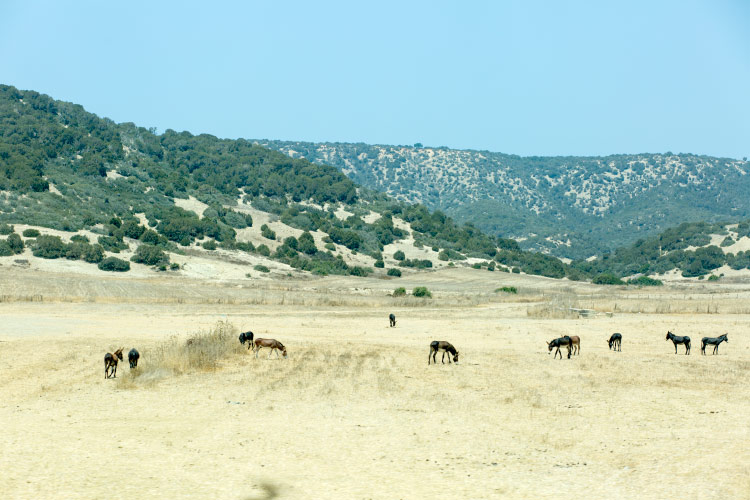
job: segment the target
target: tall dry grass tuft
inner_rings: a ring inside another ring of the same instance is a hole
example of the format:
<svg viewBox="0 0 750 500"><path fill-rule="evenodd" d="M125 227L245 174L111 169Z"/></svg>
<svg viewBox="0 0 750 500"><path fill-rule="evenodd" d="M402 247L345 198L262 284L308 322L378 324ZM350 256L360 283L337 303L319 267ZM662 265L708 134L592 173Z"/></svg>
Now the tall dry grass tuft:
<svg viewBox="0 0 750 500"><path fill-rule="evenodd" d="M174 336L150 350L142 352L143 359L138 368L129 371L127 375L118 379L118 388L132 388L142 384L152 383L168 376L201 371L215 371L224 360L243 353L244 349L237 339L239 330L229 322L220 321L212 328L206 331L199 331L186 339L182 339Z"/></svg>

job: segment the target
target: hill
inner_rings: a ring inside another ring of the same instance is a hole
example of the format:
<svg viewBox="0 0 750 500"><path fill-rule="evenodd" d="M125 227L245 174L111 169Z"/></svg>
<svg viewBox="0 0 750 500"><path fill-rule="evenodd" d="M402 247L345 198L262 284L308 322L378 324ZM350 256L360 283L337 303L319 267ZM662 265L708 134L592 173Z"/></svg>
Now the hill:
<svg viewBox="0 0 750 500"><path fill-rule="evenodd" d="M387 193L399 201L421 203L432 209L442 210L459 221L471 221L484 231L519 240L523 248L547 251L555 255L576 259L604 253L686 222L736 220L750 216L750 200L744 194L750 190L750 162L689 154L642 154L599 157L525 157L491 152L415 146L392 146L340 143L315 143L261 140L255 142L297 158L305 158L316 163L334 166L361 185Z"/></svg>
<svg viewBox="0 0 750 500"><path fill-rule="evenodd" d="M183 272L187 256L235 262L251 276L267 272L399 276L404 271L450 265L465 265L557 277L566 276L571 269L554 257L522 251L514 241L485 234L470 224L459 225L440 211L431 212L422 205L402 202L355 184L336 168L294 158L244 140L230 140L169 130L161 134L130 123L118 124L85 111L80 105L59 101L33 91L22 91L10 86L0 86L0 258L25 254L38 259L65 259L93 264L103 271L127 271L140 266L163 271Z"/></svg>

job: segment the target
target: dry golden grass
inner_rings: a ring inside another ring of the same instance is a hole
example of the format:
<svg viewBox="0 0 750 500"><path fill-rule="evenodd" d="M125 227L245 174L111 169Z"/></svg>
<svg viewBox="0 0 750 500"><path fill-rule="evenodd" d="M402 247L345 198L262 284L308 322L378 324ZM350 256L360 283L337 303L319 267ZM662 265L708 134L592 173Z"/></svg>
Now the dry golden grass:
<svg viewBox="0 0 750 500"><path fill-rule="evenodd" d="M117 281L97 284L68 277L73 290L86 291L86 302L17 302L0 304L0 386L1 390L0 487L9 498L98 498L110 495L113 484L118 495L175 498L394 498L747 498L750 491L750 396L746 387L750 350L745 338L749 317L740 313L696 314L616 313L583 320L529 316L530 307L564 304L587 308L594 302L656 301L665 306L688 292L671 286L648 299L628 290L600 289L601 299L591 287L513 276L520 296L497 298L491 293L506 276L468 272L430 273L412 282L430 288L436 296L419 307L389 301L390 282L335 279L278 284L295 304L161 303L150 299L169 290L187 297L223 298L224 293L243 294L227 284ZM258 359L237 341L239 331L249 329L259 337L278 338L288 347L289 359L268 359L264 350ZM116 381L103 379L103 353L121 345L138 347L142 355L136 372L121 363ZM581 356L553 361L544 342L564 333L581 336ZM450 340L462 354L459 365L426 365L430 340ZM667 329L694 337L693 356L676 355L664 338ZM729 331L718 356L699 356L699 337ZM311 287L346 305L303 305ZM27 283L11 282L10 287L45 294L53 288L30 276ZM623 352L610 352L605 341L613 331L623 332ZM97 302L97 296L116 298L119 292L128 301ZM396 312L398 327L388 328L387 313ZM709 300L698 291L691 300ZM349 302L352 293L364 302Z"/></svg>

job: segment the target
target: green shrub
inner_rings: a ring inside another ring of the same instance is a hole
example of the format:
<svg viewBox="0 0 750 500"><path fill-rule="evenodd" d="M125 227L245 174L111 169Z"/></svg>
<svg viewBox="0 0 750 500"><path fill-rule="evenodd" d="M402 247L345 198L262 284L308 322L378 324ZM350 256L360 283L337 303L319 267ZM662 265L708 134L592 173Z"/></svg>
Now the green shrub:
<svg viewBox="0 0 750 500"><path fill-rule="evenodd" d="M399 287L394 290L392 294L393 297L399 297L404 296L406 295L406 291L404 287Z"/></svg>
<svg viewBox="0 0 750 500"><path fill-rule="evenodd" d="M330 251L335 251L336 248L334 244L329 242L325 244L325 248Z"/></svg>
<svg viewBox="0 0 750 500"><path fill-rule="evenodd" d="M264 265L258 264L259 265L255 265L254 268L255 270L264 273L269 273L270 271L270 269L268 267Z"/></svg>
<svg viewBox="0 0 750 500"><path fill-rule="evenodd" d="M377 268L384 268L384 261L382 260L376 260L374 264L374 267Z"/></svg>
<svg viewBox="0 0 750 500"><path fill-rule="evenodd" d="M471 267L474 269L481 269L482 266L481 263L474 263Z"/></svg>
<svg viewBox="0 0 750 500"><path fill-rule="evenodd" d="M456 260L465 260L466 258L464 255L451 249L443 249L438 255L438 259L443 261Z"/></svg>
<svg viewBox="0 0 750 500"><path fill-rule="evenodd" d="M308 255L315 255L317 252L317 248L313 237L310 232L306 231L299 236L298 241L298 249L299 251Z"/></svg>
<svg viewBox="0 0 750 500"><path fill-rule="evenodd" d="M261 235L267 239L271 240L275 240L276 238L276 234L268 225L264 224L261 227Z"/></svg>
<svg viewBox="0 0 750 500"><path fill-rule="evenodd" d="M721 278L718 276L713 274L708 277L708 281L717 281Z"/></svg>
<svg viewBox="0 0 750 500"><path fill-rule="evenodd" d="M487 270L490 271L495 271L496 266L494 261L490 261L488 265L487 266Z"/></svg>
<svg viewBox="0 0 750 500"><path fill-rule="evenodd" d="M256 252L260 255L265 256L267 257L271 255L271 252L268 246L264 244L260 244L256 249Z"/></svg>
<svg viewBox="0 0 750 500"><path fill-rule="evenodd" d="M372 269L366 267L358 266L353 266L348 269L348 274L355 276L365 277L372 272Z"/></svg>
<svg viewBox="0 0 750 500"><path fill-rule="evenodd" d="M422 269L427 268L432 268L433 264L429 259L405 259L398 265L405 267L409 267Z"/></svg>
<svg viewBox="0 0 750 500"><path fill-rule="evenodd" d="M50 259L57 259L65 256L66 252L66 246L59 236L41 235L37 237L32 249L33 255L41 258Z"/></svg>
<svg viewBox="0 0 750 500"><path fill-rule="evenodd" d="M657 279L654 279L644 275L634 279L629 280L627 283L628 285L645 286L662 286L663 282Z"/></svg>
<svg viewBox="0 0 750 500"><path fill-rule="evenodd" d="M396 251L393 256L395 260L400 261L401 261L405 260L405 255L403 251L399 250L400 251Z"/></svg>
<svg viewBox="0 0 750 500"><path fill-rule="evenodd" d="M520 268L516 267L513 267L512 269L512 273L516 274L520 274Z"/></svg>
<svg viewBox="0 0 750 500"><path fill-rule="evenodd" d="M122 250L126 250L130 247L121 239L113 236L100 236L98 239L98 243L107 251L115 253L118 253Z"/></svg>
<svg viewBox="0 0 750 500"><path fill-rule="evenodd" d="M18 254L23 253L25 246L23 241L19 235L15 233L11 233L6 240L8 245L14 254Z"/></svg>
<svg viewBox="0 0 750 500"><path fill-rule="evenodd" d="M6 240L0 240L0 256L11 256L15 254L8 244Z"/></svg>
<svg viewBox="0 0 750 500"><path fill-rule="evenodd" d="M180 269L180 265L178 263L174 263L174 262L170 264L170 270L174 270L172 271L178 270Z"/></svg>
<svg viewBox="0 0 750 500"><path fill-rule="evenodd" d="M28 228L23 231L23 236L29 238L36 238L40 236L40 232L36 229Z"/></svg>
<svg viewBox="0 0 750 500"><path fill-rule="evenodd" d="M415 287L412 292L412 295L416 297L432 297L432 295L430 291L425 287Z"/></svg>
<svg viewBox="0 0 750 500"><path fill-rule="evenodd" d="M3 223L4 224L0 224L0 235L8 235L12 233L14 233L14 226L13 226Z"/></svg>
<svg viewBox="0 0 750 500"><path fill-rule="evenodd" d="M159 248L155 246L147 244L141 244L133 255L130 260L133 262L151 266L167 265L169 262L169 256Z"/></svg>
<svg viewBox="0 0 750 500"><path fill-rule="evenodd" d="M596 284L607 285L621 285L625 283L622 280L613 274L611 273L603 273L593 278L592 283Z"/></svg>
<svg viewBox="0 0 750 500"><path fill-rule="evenodd" d="M403 275L402 274L401 270L395 268L391 268L387 271L387 275L390 276L396 277L400 277Z"/></svg>
<svg viewBox="0 0 750 500"><path fill-rule="evenodd" d="M104 259L98 264L98 268L104 271L125 272L130 270L130 263L126 261L119 259L115 257L109 257Z"/></svg>
<svg viewBox="0 0 750 500"><path fill-rule="evenodd" d="M512 286L506 286L495 289L496 294L497 293L502 292L504 293L517 294L517 288Z"/></svg>
<svg viewBox="0 0 750 500"><path fill-rule="evenodd" d="M84 235L76 234L71 237L71 242L88 243L89 243L89 238Z"/></svg>
<svg viewBox="0 0 750 500"><path fill-rule="evenodd" d="M207 250L215 250L217 249L217 245L215 240L213 239L209 239L203 243L202 247Z"/></svg>

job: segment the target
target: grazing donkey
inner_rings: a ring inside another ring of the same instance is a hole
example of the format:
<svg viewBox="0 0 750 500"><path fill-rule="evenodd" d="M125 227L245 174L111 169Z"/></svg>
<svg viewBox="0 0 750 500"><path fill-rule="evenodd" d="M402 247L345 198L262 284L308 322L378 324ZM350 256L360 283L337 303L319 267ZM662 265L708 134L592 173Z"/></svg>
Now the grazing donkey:
<svg viewBox="0 0 750 500"><path fill-rule="evenodd" d="M579 355L580 353L580 337L578 336L571 336L570 335L571 343L572 354Z"/></svg>
<svg viewBox="0 0 750 500"><path fill-rule="evenodd" d="M568 358L572 357L571 356L571 348L572 340L570 336L563 336L552 341L547 343L549 353L556 347L555 358L559 353L562 360L562 355L560 352L560 347L564 347L567 346L568 350Z"/></svg>
<svg viewBox="0 0 750 500"><path fill-rule="evenodd" d="M430 357L432 357L432 362L436 364L436 355L441 349L443 353L441 361L444 365L445 354L448 353L449 365L451 362L451 355L453 358L453 362L458 363L459 359L459 352L449 342L445 341L432 341L430 345L430 352L428 355L428 365L430 365Z"/></svg>
<svg viewBox="0 0 750 500"><path fill-rule="evenodd" d="M140 355L138 351L134 348L133 348L129 351L128 355L130 367L130 369L136 368L137 366Z"/></svg>
<svg viewBox="0 0 750 500"><path fill-rule="evenodd" d="M614 348L615 351L621 351L621 343L622 335L619 333L613 333L608 341L610 351Z"/></svg>
<svg viewBox="0 0 750 500"><path fill-rule="evenodd" d="M705 356L705 349L707 344L710 344L714 346L714 350L713 353L714 355L718 353L718 348L721 343L725 341L728 343L727 333L716 338L704 337L702 340L701 353Z"/></svg>
<svg viewBox="0 0 750 500"><path fill-rule="evenodd" d="M104 358L105 368L105 379L112 377L116 378L116 372L118 360L123 360L122 352L123 348L121 348L112 353L106 353Z"/></svg>
<svg viewBox="0 0 750 500"><path fill-rule="evenodd" d="M390 315L389 313L389 319L390 327L395 327L396 325L396 319L395 315L391 313Z"/></svg>
<svg viewBox="0 0 750 500"><path fill-rule="evenodd" d="M259 338L254 340L254 348L256 359L258 356L258 354L261 348L266 347L271 349L268 358L270 358L272 353L276 350L277 358L279 357L279 351L281 351L284 358L287 358L288 356L285 346L278 341L274 339L269 339Z"/></svg>
<svg viewBox="0 0 750 500"><path fill-rule="evenodd" d="M248 343L247 349L251 349L253 346L253 341L254 335L252 331L248 331L246 332L242 332L239 336L239 340L243 346L247 341Z"/></svg>
<svg viewBox="0 0 750 500"><path fill-rule="evenodd" d="M690 337L686 336L677 336L669 331L668 332L665 340L672 340L675 348L675 354L677 354L677 344L684 344L686 349L686 355L689 355L691 346L691 342Z"/></svg>

